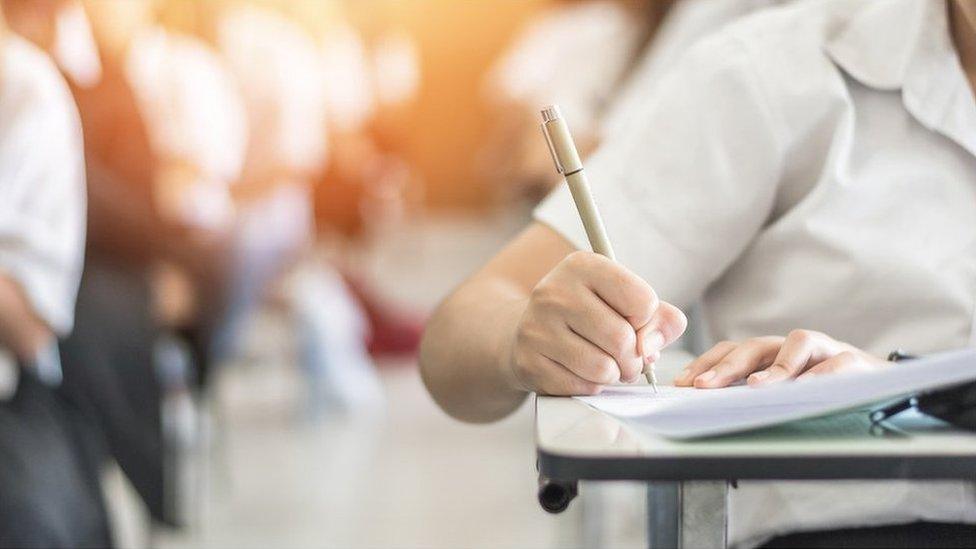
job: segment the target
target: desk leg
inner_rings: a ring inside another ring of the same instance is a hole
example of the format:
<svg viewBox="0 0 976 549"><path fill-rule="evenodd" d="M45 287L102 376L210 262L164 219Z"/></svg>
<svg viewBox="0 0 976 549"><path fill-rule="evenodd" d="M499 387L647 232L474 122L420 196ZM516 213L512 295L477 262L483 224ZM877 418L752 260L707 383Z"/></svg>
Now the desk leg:
<svg viewBox="0 0 976 549"><path fill-rule="evenodd" d="M605 530L606 514L605 487L603 483L595 482L583 482L581 487L582 495L580 503L581 521L581 540L584 547L593 548L605 547L607 543L607 534Z"/></svg>
<svg viewBox="0 0 976 549"><path fill-rule="evenodd" d="M686 482L681 484L681 546L689 548L727 548L727 496L728 484L724 481L701 481L699 482Z"/></svg>
<svg viewBox="0 0 976 549"><path fill-rule="evenodd" d="M649 483L647 488L648 546L652 549L672 549L680 547L695 548L725 548L727 544L727 483L723 481L716 482L689 482L681 483L671 482Z"/></svg>
<svg viewBox="0 0 976 549"><path fill-rule="evenodd" d="M676 482L650 482L647 486L647 540L649 549L673 549L678 547L680 539L681 511L680 485Z"/></svg>

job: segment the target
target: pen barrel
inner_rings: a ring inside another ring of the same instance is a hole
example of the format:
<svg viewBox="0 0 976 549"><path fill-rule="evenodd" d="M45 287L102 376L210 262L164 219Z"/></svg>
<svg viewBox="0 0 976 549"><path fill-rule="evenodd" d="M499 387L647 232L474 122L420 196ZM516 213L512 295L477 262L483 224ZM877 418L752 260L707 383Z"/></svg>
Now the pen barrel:
<svg viewBox="0 0 976 549"><path fill-rule="evenodd" d="M584 171L579 170L564 177L568 185L581 218L584 228L593 251L615 261L615 255L601 217L598 212Z"/></svg>
<svg viewBox="0 0 976 549"><path fill-rule="evenodd" d="M547 119L543 124L543 132L551 149L557 170L564 175L576 205L589 241L594 252L615 261L615 256L604 225L596 207L579 155L565 120L558 116L558 110L555 118Z"/></svg>

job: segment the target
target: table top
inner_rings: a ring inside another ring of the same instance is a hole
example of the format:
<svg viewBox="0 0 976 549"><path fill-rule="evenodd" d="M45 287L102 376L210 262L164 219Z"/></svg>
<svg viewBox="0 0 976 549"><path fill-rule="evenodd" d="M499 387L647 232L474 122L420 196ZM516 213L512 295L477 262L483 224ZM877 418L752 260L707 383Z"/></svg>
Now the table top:
<svg viewBox="0 0 976 549"><path fill-rule="evenodd" d="M801 479L976 479L976 434L954 429L943 423L917 414L907 413L884 424L884 428L872 426L866 410L790 424L741 434L690 441L671 440L645 433L578 400L562 397L536 397L536 441L540 472L548 478L566 480L676 480Z"/></svg>

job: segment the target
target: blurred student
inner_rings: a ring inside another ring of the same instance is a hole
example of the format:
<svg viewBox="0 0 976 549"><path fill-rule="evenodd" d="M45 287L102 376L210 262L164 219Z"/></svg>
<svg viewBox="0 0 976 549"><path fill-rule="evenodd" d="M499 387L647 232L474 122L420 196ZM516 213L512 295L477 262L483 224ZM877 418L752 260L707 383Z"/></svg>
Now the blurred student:
<svg viewBox="0 0 976 549"><path fill-rule="evenodd" d="M211 249L209 259L196 271L171 260L155 270L156 311L164 325L180 329L190 337L201 383L205 383L212 364L219 359L226 310L234 272L234 232L239 213L232 192L243 175L249 132L245 105L232 72L213 48L186 28L178 8L195 9L194 3L158 4L145 0L138 0L120 8L117 3L93 1L87 4L97 36L115 42L125 61L125 72L145 121L153 154L159 161L153 184L154 199L165 221L183 228L187 240ZM123 21L112 21L126 11L137 13Z"/></svg>
<svg viewBox="0 0 976 549"><path fill-rule="evenodd" d="M541 106L559 104L564 115L572 125L577 143L583 155L590 152L598 142L601 119L653 36L672 1L652 0L566 0L555 3L532 20L489 73L484 90L497 113L498 124L485 152L489 170L519 187L516 191L537 199L555 184L547 149L539 144L536 119Z"/></svg>
<svg viewBox="0 0 976 549"><path fill-rule="evenodd" d="M214 96L212 79L208 80L206 61L181 63L179 56L194 57L192 44L164 61L165 39L152 33L156 7L149 1L91 2L84 7L93 15L93 27L80 2L65 0L4 0L13 26L52 54L67 78L83 119L90 209L85 269L78 298L76 331L62 343L66 372L63 390L82 411L95 418L111 452L147 504L153 516L170 523L175 520L165 466L166 454L161 413L164 391L172 392L178 401L187 402L185 372L173 372L158 363L163 328L186 309L190 284L171 285L176 273L200 286L213 286L221 267L219 242L227 208L219 186L233 175L220 175L219 160L207 160L206 153L233 145L236 127L222 133L221 114L233 107L233 95L225 102L217 91L217 107L201 106L201 97ZM201 128L187 121L190 116L207 124ZM174 84L174 72L187 78ZM161 265L167 265L162 277L156 275ZM185 306L172 307L174 300Z"/></svg>
<svg viewBox="0 0 976 549"><path fill-rule="evenodd" d="M392 123L416 95L420 70L415 46L409 37L399 32L387 30L368 44L339 8L329 11L318 27L323 68L327 83L325 101L331 146L330 161L315 189L315 216L321 248L334 248L333 261L365 314L368 349L373 357L414 355L418 347L423 324L420 316L398 306L376 292L350 259L361 248L398 230L410 205L410 185L414 177L412 167L399 155L398 146L405 136L393 136Z"/></svg>
<svg viewBox="0 0 976 549"><path fill-rule="evenodd" d="M111 544L106 513L100 492L98 464L87 459L84 419L57 391L60 369L56 339L72 329L74 304L81 268L85 224L84 163L80 123L68 89L49 59L27 42L7 31L0 11L0 229L0 369L4 392L0 406L0 547L107 546Z"/></svg>
<svg viewBox="0 0 976 549"><path fill-rule="evenodd" d="M245 98L251 131L242 183L235 192L240 213L237 233L239 254L236 281L240 286L230 304L239 318L249 311L277 280L288 273L283 292L295 326L301 366L308 376L310 412L315 413L328 407L347 411L380 406L382 394L366 345L367 329L362 312L332 264L313 250L312 184L325 172L327 164L328 98L332 89L349 87L358 73L328 74L320 47L304 29L283 14L270 9L240 3L212 13L216 43L236 77ZM346 125L362 116L353 102L345 112L332 112Z"/></svg>
<svg viewBox="0 0 976 549"><path fill-rule="evenodd" d="M310 244L312 231L311 181L323 168L327 159L323 78L315 43L298 27L271 9L240 3L232 5L197 5L198 32L211 41L227 64L242 95L250 129L241 180L233 192L238 214L234 229L231 286L214 350L218 356L226 356L234 346L240 323L268 291L269 287L295 262Z"/></svg>
<svg viewBox="0 0 976 549"><path fill-rule="evenodd" d="M664 75L626 125L611 136L587 164L620 264L586 252L587 242L567 189L561 186L535 211L536 222L443 303L430 325L422 352L423 376L433 396L452 415L476 422L507 416L533 391L560 395L597 393L608 384L637 380L641 367L682 334L686 322L679 308L702 299L708 327L719 342L676 376L674 383L710 389L743 380L756 387L798 377L886 367L885 354L898 346L923 352L972 346L976 236L976 77L976 4L968 2L860 1L802 3L750 17L697 44ZM781 544L832 546L962 546L974 540L976 517L971 484L954 482L741 483L730 494L730 542L735 545ZM646 334L639 348L634 333Z"/></svg>

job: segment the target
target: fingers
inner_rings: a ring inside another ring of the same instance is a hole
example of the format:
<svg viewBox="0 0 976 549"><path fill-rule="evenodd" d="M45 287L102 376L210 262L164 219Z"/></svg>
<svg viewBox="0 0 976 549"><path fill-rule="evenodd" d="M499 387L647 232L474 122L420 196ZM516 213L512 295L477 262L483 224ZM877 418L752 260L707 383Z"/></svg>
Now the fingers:
<svg viewBox="0 0 976 549"><path fill-rule="evenodd" d="M877 370L876 369L887 366L888 362L853 351L844 351L811 367L799 376L798 379L803 379L820 375L841 372L851 372Z"/></svg>
<svg viewBox="0 0 976 549"><path fill-rule="evenodd" d="M581 295L577 307L567 312L566 319L567 324L574 333L591 342L613 358L619 367L619 377L622 381L629 382L638 378L643 367L643 358L638 354L636 333L631 325L605 303L593 294Z"/></svg>
<svg viewBox="0 0 976 549"><path fill-rule="evenodd" d="M639 329L649 322L658 307L658 297L649 284L623 266L601 255L585 252L575 252L566 258L567 267L577 272L586 286L629 322L634 329Z"/></svg>
<svg viewBox="0 0 976 549"><path fill-rule="evenodd" d="M578 252L569 255L534 287L529 297L528 305L519 322L511 355L516 374L535 367L551 373L549 366L543 369L535 355L539 355L575 376L587 382L602 385L638 379L646 363L659 359L661 349L681 336L688 324L685 315L673 305L660 303L657 296L648 284L621 265L597 254ZM536 374L532 379L521 379L518 383L532 390L541 378Z"/></svg>
<svg viewBox="0 0 976 549"><path fill-rule="evenodd" d="M696 388L715 388L724 387L744 379L751 373L764 368L772 362L783 343L783 338L771 336L748 339L740 344L710 368L696 377L693 383Z"/></svg>
<svg viewBox="0 0 976 549"><path fill-rule="evenodd" d="M561 365L566 369L584 380L605 385L618 382L621 378L621 371L615 359L594 344L575 333L567 329L564 334L541 343L540 348L542 355Z"/></svg>
<svg viewBox="0 0 976 549"><path fill-rule="evenodd" d="M759 385L778 382L798 376L811 364L815 364L825 360L835 353L836 343L830 338L819 332L808 330L793 330L786 337L781 348L769 368L752 374L748 379L749 385Z"/></svg>
<svg viewBox="0 0 976 549"><path fill-rule="evenodd" d="M722 341L714 346L687 365L681 373L674 379L674 384L678 386L691 386L695 378L702 373L714 366L729 353L736 348L737 344L730 341Z"/></svg>
<svg viewBox="0 0 976 549"><path fill-rule="evenodd" d="M651 319L647 324L640 328L637 334L638 347L637 351L639 356L643 357L645 362L649 362L652 357L659 356L660 351L678 339L684 332L687 326L687 318L683 312L672 304L665 302L660 302L659 306Z"/></svg>
<svg viewBox="0 0 976 549"><path fill-rule="evenodd" d="M540 394L557 396L590 395L598 394L604 386L582 378L567 369L562 365L542 355L535 355L532 359L534 363L525 369L526 381Z"/></svg>

